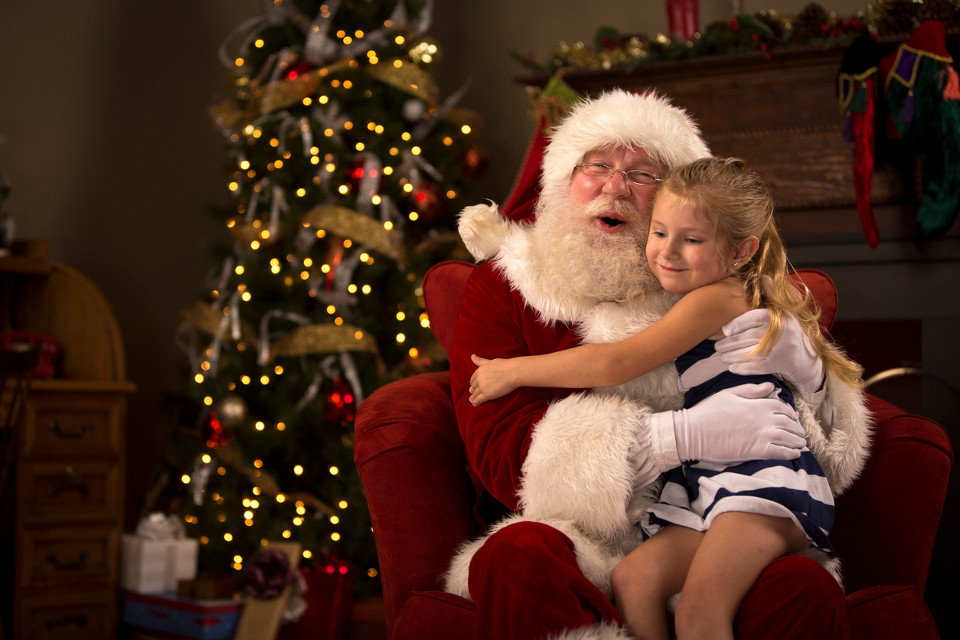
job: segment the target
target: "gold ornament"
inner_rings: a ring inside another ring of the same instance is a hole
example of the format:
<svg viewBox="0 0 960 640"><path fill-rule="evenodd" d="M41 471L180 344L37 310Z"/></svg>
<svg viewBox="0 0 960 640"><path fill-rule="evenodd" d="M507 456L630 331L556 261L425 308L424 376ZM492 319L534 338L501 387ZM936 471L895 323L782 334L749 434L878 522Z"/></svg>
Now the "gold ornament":
<svg viewBox="0 0 960 640"><path fill-rule="evenodd" d="M225 397L217 403L216 409L223 425L228 428L237 428L247 415L247 407L245 402L241 397L232 394Z"/></svg>
<svg viewBox="0 0 960 640"><path fill-rule="evenodd" d="M425 37L412 46L408 51L408 54L413 61L420 64L427 65L438 62L441 57L441 53L440 48L437 42L431 38Z"/></svg>

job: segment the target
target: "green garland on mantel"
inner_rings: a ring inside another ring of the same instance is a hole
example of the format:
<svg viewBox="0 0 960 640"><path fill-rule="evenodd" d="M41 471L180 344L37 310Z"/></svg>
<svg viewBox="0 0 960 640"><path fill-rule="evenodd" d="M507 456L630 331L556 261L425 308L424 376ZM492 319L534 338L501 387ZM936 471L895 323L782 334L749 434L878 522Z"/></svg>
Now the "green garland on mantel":
<svg viewBox="0 0 960 640"><path fill-rule="evenodd" d="M624 34L611 27L600 27L591 46L581 41L571 44L562 42L555 48L549 60L541 63L528 56L512 54L525 70L537 74L552 75L565 69L602 70L619 69L630 71L643 64L663 60L675 60L716 54L758 51L769 55L775 49L793 45L821 46L826 48L847 45L859 34L868 31L879 37L908 33L925 20L941 20L949 31L960 26L960 0L878 0L853 16L841 17L816 3L809 4L790 19L770 9L751 14L740 14L728 20L711 23L692 40L667 37L661 33L652 39L643 34Z"/></svg>

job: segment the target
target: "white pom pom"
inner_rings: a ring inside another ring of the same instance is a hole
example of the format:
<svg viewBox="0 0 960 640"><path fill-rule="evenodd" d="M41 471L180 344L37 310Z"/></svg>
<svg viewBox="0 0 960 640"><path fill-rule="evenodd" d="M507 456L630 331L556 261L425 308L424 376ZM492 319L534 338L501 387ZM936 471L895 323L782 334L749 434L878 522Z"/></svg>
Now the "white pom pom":
<svg viewBox="0 0 960 640"><path fill-rule="evenodd" d="M492 258L497 254L508 232L511 223L500 215L498 207L492 200L489 204L482 204L470 206L463 209L458 218L458 229L465 246L477 262Z"/></svg>

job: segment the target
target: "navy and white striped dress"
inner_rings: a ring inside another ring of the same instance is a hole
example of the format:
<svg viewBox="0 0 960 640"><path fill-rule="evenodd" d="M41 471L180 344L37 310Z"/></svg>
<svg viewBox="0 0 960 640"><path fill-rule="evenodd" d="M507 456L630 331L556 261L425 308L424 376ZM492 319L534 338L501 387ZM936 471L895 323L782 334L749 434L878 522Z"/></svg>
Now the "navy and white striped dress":
<svg viewBox="0 0 960 640"><path fill-rule="evenodd" d="M835 555L828 536L834 517L834 503L831 490L821 467L809 449L804 447L798 459L785 461L761 460L727 466L699 461L689 462L669 472L658 502L649 508L641 523L646 538L668 524L680 525L704 532L718 514L729 511L758 513L790 518L804 531L812 547L831 558ZM705 340L677 360L676 365L684 383L693 381L685 391L684 407L691 407L704 398L721 390L747 383L774 382L780 390L779 398L793 406L793 395L785 385L773 376L743 376L731 373L714 356L714 340Z"/></svg>

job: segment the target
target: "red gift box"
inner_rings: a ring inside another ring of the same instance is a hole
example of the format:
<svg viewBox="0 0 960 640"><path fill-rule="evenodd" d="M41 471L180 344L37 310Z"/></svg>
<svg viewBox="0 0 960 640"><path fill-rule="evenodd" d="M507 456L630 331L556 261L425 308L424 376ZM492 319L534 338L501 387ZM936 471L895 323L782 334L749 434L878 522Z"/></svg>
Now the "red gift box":
<svg viewBox="0 0 960 640"><path fill-rule="evenodd" d="M351 566L343 562L332 560L316 567L300 570L307 586L305 592L300 596L306 600L306 609L300 618L282 625L278 636L279 640L342 640L344 633L352 602L352 589L356 574Z"/></svg>

